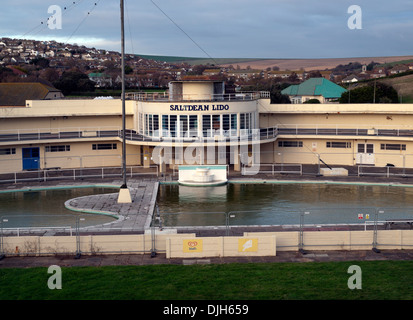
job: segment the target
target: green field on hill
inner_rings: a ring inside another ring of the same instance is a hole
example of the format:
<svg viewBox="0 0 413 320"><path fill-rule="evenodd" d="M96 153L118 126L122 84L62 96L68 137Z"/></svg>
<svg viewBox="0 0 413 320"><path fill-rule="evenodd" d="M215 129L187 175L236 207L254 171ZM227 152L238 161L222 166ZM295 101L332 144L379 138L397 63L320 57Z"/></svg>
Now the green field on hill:
<svg viewBox="0 0 413 320"><path fill-rule="evenodd" d="M85 267L61 267L61 289L49 290L48 281L51 276L44 267L32 268L0 268L0 300L176 300L381 300L413 300L413 261L349 261L344 262L270 263L219 264L201 265L160 265ZM353 273L348 270L354 264L361 268L360 289L350 289L347 284Z"/></svg>
<svg viewBox="0 0 413 320"><path fill-rule="evenodd" d="M212 58L214 59L209 58L189 57L167 56L146 55L142 55L136 54L141 58L172 63L187 63L191 65L195 65L204 64L202 65L211 64L232 64L253 61L257 61L262 59L252 58Z"/></svg>

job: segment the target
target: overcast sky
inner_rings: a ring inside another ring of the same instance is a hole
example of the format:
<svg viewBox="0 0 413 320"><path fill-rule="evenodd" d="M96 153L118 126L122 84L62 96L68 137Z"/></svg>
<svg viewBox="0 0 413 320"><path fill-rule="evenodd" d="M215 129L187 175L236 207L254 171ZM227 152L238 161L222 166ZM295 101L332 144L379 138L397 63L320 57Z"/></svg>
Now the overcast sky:
<svg viewBox="0 0 413 320"><path fill-rule="evenodd" d="M212 0L125 0L125 23L126 49L127 53L179 56L225 58L334 58L413 55L413 0L394 0L390 1L374 0L238 0L230 1ZM14 0L2 5L0 16L1 36L6 37L56 41L80 44L101 49L120 51L120 0ZM62 10L62 29L48 29L46 22L51 15L47 9L52 5L58 5ZM362 29L350 29L347 22L354 13L348 13L348 8L352 5L358 5L361 9Z"/></svg>

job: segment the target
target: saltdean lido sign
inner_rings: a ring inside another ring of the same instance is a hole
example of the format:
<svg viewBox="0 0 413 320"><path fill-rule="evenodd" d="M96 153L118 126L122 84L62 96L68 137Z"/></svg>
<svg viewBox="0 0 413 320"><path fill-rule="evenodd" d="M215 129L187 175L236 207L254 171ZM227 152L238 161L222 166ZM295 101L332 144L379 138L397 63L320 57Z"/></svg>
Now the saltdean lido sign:
<svg viewBox="0 0 413 320"><path fill-rule="evenodd" d="M222 104L203 105L199 104L200 105L170 105L170 111L228 111L229 109L229 105L227 104L224 105Z"/></svg>

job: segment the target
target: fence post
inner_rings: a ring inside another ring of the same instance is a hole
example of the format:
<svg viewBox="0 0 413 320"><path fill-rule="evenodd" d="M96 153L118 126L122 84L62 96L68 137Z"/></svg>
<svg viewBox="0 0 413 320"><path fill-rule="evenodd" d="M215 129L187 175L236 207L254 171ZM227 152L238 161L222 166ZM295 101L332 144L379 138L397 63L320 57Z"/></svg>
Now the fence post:
<svg viewBox="0 0 413 320"><path fill-rule="evenodd" d="M377 229L378 217L378 213L384 213L384 211L379 211L377 208L375 211L374 227L373 240L372 247L372 251L377 252L375 253L379 253L382 252L378 249L377 248L377 234L378 230Z"/></svg>
<svg viewBox="0 0 413 320"><path fill-rule="evenodd" d="M1 217L0 224L1 224L0 229L1 227L0 240L0 260L2 260L5 256L3 240L3 217Z"/></svg>

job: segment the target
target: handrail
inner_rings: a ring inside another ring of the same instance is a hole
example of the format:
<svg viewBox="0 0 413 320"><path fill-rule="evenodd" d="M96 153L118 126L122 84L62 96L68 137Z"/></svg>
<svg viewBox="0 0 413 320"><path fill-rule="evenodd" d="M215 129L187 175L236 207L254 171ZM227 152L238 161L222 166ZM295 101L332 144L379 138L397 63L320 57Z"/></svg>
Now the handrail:
<svg viewBox="0 0 413 320"><path fill-rule="evenodd" d="M261 91L257 92L243 92L220 94L181 94L169 93L165 92L161 93L133 92L126 93L126 98L128 99L142 101L248 101L255 100L263 98L270 98L270 92L266 91Z"/></svg>
<svg viewBox="0 0 413 320"><path fill-rule="evenodd" d="M8 172L0 173L0 182L11 182L16 183L19 181L42 181L44 182L52 180L68 179L73 180L81 178L97 178L118 177L122 176L122 167L99 167L89 168L79 167L81 168L65 169L43 169L30 171ZM127 175L131 177L139 175L154 175L159 176L159 167L155 165L148 166L150 167L138 166L127 166ZM145 172L137 172L133 169L145 169ZM10 176L7 178L2 180L2 176ZM156 169L154 170L148 170L146 169Z"/></svg>

